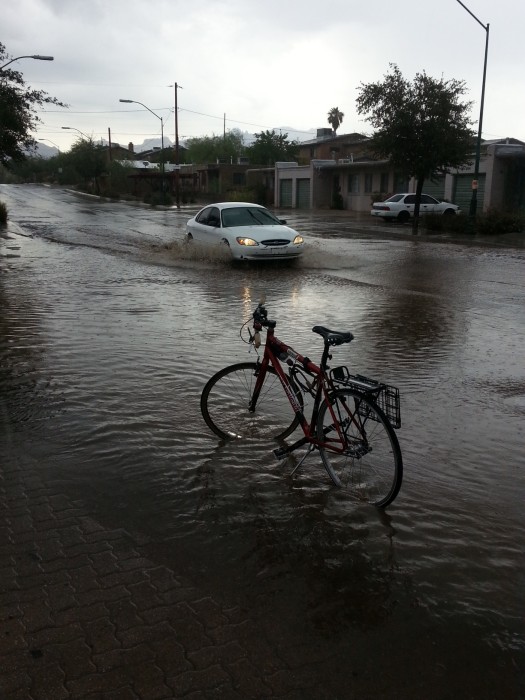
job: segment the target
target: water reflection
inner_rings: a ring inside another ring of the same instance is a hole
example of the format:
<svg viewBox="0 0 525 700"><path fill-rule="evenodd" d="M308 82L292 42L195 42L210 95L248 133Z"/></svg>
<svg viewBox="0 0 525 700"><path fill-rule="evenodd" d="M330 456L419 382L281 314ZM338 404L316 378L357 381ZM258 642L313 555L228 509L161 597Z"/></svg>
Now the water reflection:
<svg viewBox="0 0 525 700"><path fill-rule="evenodd" d="M238 267L210 257L190 257L179 239L182 224L147 211L129 215L124 205L69 212L64 202L44 193L41 212L34 198L22 210L35 238L24 239L19 258L2 258L0 283L3 432L11 430L48 481L85 502L101 523L127 529L155 560L198 577L199 584L234 604L244 603L270 635L270 625L288 640L291 629L355 652L386 637L389 657L398 639L415 639L410 653L418 654L418 645L453 664L453 638L470 658L494 660L493 647L522 661L525 647L522 614L524 476L522 466L524 373L519 351L524 342L522 254L479 255L466 248L352 239L338 256L330 241L317 249L315 261L294 268ZM406 468L403 490L387 514L345 501L331 484L318 459L310 458L293 479L290 464L275 462L268 444L220 443L207 431L199 413L200 390L211 374L224 365L253 358L238 333L264 292L280 338L317 360L323 345L310 329L317 324L355 332L355 342L334 350L333 362L391 381L402 388L403 429L399 432ZM507 674L495 672L492 688L508 683Z"/></svg>

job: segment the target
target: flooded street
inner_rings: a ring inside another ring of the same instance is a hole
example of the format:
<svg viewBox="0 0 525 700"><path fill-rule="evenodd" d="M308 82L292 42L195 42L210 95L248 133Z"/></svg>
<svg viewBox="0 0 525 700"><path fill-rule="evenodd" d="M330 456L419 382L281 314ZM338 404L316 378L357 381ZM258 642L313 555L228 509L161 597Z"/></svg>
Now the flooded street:
<svg viewBox="0 0 525 700"><path fill-rule="evenodd" d="M157 210L90 199L42 187L0 185L0 198L7 206L11 223L0 237L0 463L30 459L41 476L74 500L81 500L99 523L128 531L148 557L193 581L228 605L241 607L257 625L262 639L293 667L307 643L318 649L316 675L328 698L367 697L418 699L525 699L525 525L523 513L525 494L525 322L524 249L413 238L392 227L299 211L285 214L289 224L307 237L309 248L302 261L292 266L235 266L219 251L184 244L185 222L197 209ZM385 512L347 500L332 485L318 457L312 455L291 479L292 464L274 460L271 443L220 442L205 426L199 407L200 391L212 373L229 364L255 359L238 333L263 294L278 337L318 362L323 343L310 329L317 324L354 333L355 341L334 349L332 363L400 387L402 426L398 433L404 461L404 481L397 499ZM281 697L316 697L305 692Z"/></svg>

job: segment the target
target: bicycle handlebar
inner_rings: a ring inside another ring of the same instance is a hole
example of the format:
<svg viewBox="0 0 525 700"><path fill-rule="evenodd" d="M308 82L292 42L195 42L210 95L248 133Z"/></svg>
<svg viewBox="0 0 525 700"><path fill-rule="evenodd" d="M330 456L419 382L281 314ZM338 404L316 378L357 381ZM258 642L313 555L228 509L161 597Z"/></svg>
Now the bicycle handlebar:
<svg viewBox="0 0 525 700"><path fill-rule="evenodd" d="M276 328L276 321L268 319L268 316L266 308L263 303L259 303L253 313L254 322L253 326L255 330L260 330L264 327L269 328Z"/></svg>

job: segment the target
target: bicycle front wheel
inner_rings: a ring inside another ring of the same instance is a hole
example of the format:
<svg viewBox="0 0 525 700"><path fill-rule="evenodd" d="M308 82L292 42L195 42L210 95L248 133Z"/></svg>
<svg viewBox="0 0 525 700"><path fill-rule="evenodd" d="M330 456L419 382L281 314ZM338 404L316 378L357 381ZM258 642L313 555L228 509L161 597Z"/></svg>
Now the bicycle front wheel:
<svg viewBox="0 0 525 700"><path fill-rule="evenodd" d="M253 362L246 362L226 367L213 376L204 387L201 397L201 411L204 419L209 428L222 439L243 438L264 438L283 439L292 433L298 426L299 420L293 410L277 374L272 367L268 368L254 412L248 411L260 366ZM301 406L303 405L301 394L291 380L289 380Z"/></svg>
<svg viewBox="0 0 525 700"><path fill-rule="evenodd" d="M353 498L381 507L385 507L392 502L398 493L401 486L403 469L401 452L395 432L385 414L372 399L350 389L340 389L321 405L317 425L317 435L320 442L324 442L326 446L319 446L322 461L332 481L339 487L346 490ZM334 420L335 415L338 425Z"/></svg>

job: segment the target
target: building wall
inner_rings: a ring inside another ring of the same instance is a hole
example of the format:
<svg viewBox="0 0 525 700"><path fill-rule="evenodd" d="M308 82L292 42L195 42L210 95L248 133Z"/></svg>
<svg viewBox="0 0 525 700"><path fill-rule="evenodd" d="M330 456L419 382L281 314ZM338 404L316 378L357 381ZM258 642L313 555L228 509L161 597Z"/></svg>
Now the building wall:
<svg viewBox="0 0 525 700"><path fill-rule="evenodd" d="M361 157L369 152L369 140L364 136L357 133L345 135L329 137L299 144L298 151L298 158L300 163L306 164L313 160L349 159Z"/></svg>
<svg viewBox="0 0 525 700"><path fill-rule="evenodd" d="M287 201L286 206L297 207L297 180L310 178L310 207L330 209L334 203L334 193L338 182L343 209L356 212L368 212L373 202L398 192L416 192L416 182L399 176L386 161L373 161L366 154L366 144L339 137L317 143L316 153L330 153L334 143L345 144L354 143L355 149L351 158L341 156L339 151L337 158L313 158L307 166L296 163L276 163L274 201L277 207L281 206L279 182L283 179L291 180L291 206ZM523 205L525 198L525 144L512 138L508 144L500 142L485 145L481 154L479 170L478 211L486 211L491 208L505 209ZM450 172L441 178L436 191L429 194L453 202L456 194L461 193L461 202L455 202L468 211L472 181L474 174L474 161L464 168ZM299 151L303 155L315 144L303 144ZM363 155L359 156L358 148L362 150Z"/></svg>

